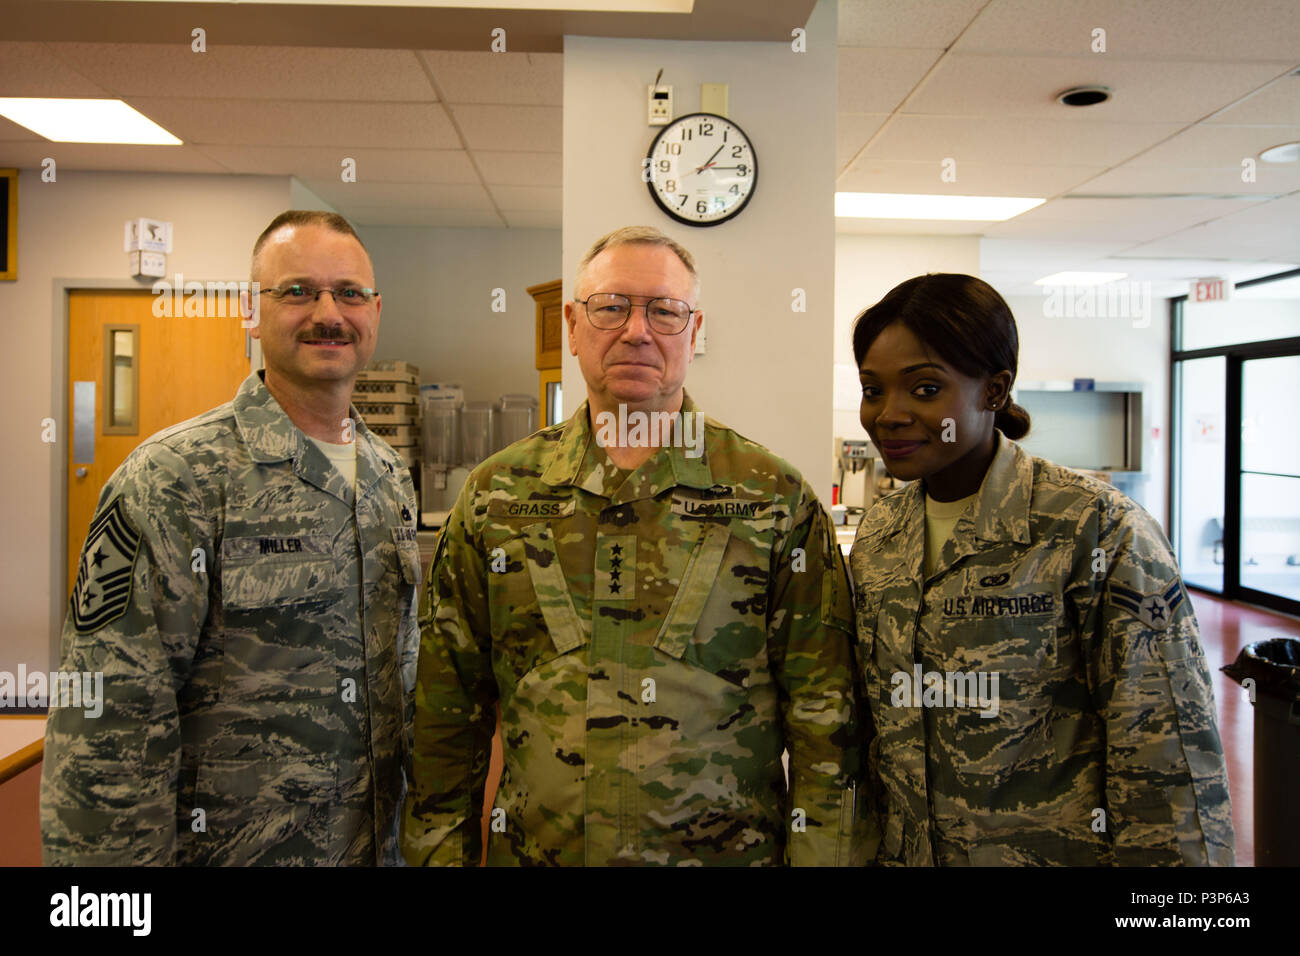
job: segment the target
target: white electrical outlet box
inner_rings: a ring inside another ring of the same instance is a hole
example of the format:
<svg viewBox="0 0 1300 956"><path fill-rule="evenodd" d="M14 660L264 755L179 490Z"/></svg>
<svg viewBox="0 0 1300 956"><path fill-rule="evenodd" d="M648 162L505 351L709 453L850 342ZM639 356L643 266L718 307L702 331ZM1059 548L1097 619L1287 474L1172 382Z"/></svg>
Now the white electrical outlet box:
<svg viewBox="0 0 1300 956"><path fill-rule="evenodd" d="M672 120L672 87L664 85L647 85L648 107L648 126L667 126Z"/></svg>

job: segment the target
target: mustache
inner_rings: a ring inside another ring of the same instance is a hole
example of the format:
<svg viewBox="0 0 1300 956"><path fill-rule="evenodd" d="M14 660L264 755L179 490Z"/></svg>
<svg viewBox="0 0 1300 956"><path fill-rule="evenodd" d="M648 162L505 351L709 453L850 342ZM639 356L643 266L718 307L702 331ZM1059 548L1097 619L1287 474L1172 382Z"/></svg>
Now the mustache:
<svg viewBox="0 0 1300 956"><path fill-rule="evenodd" d="M352 342L356 340L356 335L344 325L327 326L322 324L314 324L311 329L301 333L297 336L298 341L303 341L325 339Z"/></svg>

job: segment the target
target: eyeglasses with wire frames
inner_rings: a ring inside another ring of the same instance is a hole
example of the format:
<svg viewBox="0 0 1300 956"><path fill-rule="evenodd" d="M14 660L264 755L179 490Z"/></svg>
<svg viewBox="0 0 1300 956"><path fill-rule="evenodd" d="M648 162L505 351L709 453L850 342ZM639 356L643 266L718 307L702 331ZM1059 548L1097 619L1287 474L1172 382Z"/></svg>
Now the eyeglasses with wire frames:
<svg viewBox="0 0 1300 956"><path fill-rule="evenodd" d="M371 304L379 294L375 289L354 286L314 287L298 283L292 283L286 286L260 289L258 294L267 294L285 305L300 306L316 302L323 291L329 293L336 304L340 306L358 308Z"/></svg>
<svg viewBox="0 0 1300 956"><path fill-rule="evenodd" d="M627 295L609 293L591 294L586 300L573 300L584 305L589 322L597 329L608 331L620 329L626 324L635 308L644 308L648 324L652 330L661 334L672 335L681 333L687 326L695 311L684 301L663 297L650 299L644 306L632 303Z"/></svg>

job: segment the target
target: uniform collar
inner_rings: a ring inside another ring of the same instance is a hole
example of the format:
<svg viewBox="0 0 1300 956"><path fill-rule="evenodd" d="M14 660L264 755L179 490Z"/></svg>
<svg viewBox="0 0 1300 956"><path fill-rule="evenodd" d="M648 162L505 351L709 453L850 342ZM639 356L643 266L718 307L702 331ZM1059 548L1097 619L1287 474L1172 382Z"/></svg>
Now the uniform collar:
<svg viewBox="0 0 1300 956"><path fill-rule="evenodd" d="M997 445L994 457L984 477L974 507L970 513L973 519L975 537L986 542L1012 541L1021 544L1030 544L1029 518L1033 481L1033 460L1019 446L995 429L994 434ZM910 528L919 535L925 516L923 483L915 480L900 494L904 496L885 533L887 537Z"/></svg>
<svg viewBox="0 0 1300 956"><path fill-rule="evenodd" d="M995 429L996 452L982 483L973 514L976 538L989 542L1012 541L1018 544L1027 544L1031 542L1029 517L1033 483L1033 460L1019 446Z"/></svg>
<svg viewBox="0 0 1300 956"><path fill-rule="evenodd" d="M659 450L631 474L612 497L605 490L603 466L608 459L596 444L590 419L588 402L584 401L568 421L542 475L542 480L553 487L575 486L618 502L652 497L667 488L679 485L706 490L716 484L708 460L707 445L699 457L687 457L686 448L673 445ZM689 394L684 391L681 412L696 415L701 414Z"/></svg>
<svg viewBox="0 0 1300 956"><path fill-rule="evenodd" d="M290 419L264 384L264 369L249 375L241 385L232 403L237 427L253 461L264 464L293 460L295 473L305 481L352 506L354 493L339 471ZM391 472L391 468L377 455L369 438L369 432L355 406L349 405L349 415L353 422L357 464L357 490L363 497L381 477Z"/></svg>

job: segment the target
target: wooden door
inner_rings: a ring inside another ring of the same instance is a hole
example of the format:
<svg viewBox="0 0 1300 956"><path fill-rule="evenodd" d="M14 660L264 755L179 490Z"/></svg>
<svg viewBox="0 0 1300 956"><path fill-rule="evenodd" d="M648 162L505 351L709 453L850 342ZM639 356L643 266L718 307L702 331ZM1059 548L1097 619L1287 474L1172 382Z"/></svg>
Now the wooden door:
<svg viewBox="0 0 1300 956"><path fill-rule="evenodd" d="M217 317L154 316L155 294L145 290L86 291L69 292L68 407L72 418L66 431L68 463L66 585L69 596L75 583L77 564L102 486L135 447L156 432L231 400L251 368L245 350L246 330L242 328L237 308ZM93 462L85 460L89 440L93 440ZM78 394L82 396L82 416L78 417ZM93 385L93 413L91 407L89 385Z"/></svg>

